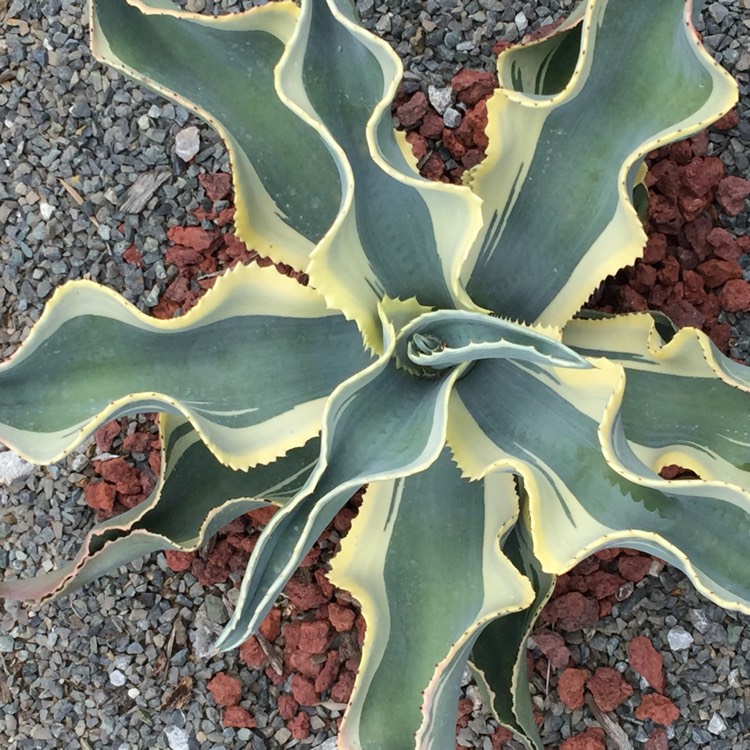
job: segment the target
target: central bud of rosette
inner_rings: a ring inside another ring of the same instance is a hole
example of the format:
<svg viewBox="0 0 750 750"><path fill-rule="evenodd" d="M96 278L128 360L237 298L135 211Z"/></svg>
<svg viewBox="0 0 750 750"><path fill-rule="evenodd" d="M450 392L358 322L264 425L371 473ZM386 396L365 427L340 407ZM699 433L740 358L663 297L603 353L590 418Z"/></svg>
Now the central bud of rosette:
<svg viewBox="0 0 750 750"><path fill-rule="evenodd" d="M439 377L442 372L459 365L472 363L484 359L511 359L525 361L538 366L586 369L592 366L586 358L562 343L560 331L553 328L521 324L482 313L456 310L444 310L418 315L400 330L397 338L395 356L400 366L420 377Z"/></svg>

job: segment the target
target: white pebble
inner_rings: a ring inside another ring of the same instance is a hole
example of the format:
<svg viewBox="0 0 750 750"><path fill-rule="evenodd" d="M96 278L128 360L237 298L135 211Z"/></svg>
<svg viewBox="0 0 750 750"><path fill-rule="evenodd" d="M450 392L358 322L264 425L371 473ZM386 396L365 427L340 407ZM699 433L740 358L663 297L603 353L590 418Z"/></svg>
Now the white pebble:
<svg viewBox="0 0 750 750"><path fill-rule="evenodd" d="M42 219L46 221L51 218L55 211L55 207L45 201L41 201L39 205L40 212Z"/></svg>
<svg viewBox="0 0 750 750"><path fill-rule="evenodd" d="M119 670L115 669L110 673L109 677L111 684L118 687L124 685L126 681L126 676Z"/></svg>
<svg viewBox="0 0 750 750"><path fill-rule="evenodd" d="M189 738L184 729L176 726L170 726L165 729L165 732L170 750L189 750Z"/></svg>
<svg viewBox="0 0 750 750"><path fill-rule="evenodd" d="M11 451L0 452L0 484L9 484L15 480L25 476L31 473L34 467L33 465L25 461L15 453Z"/></svg>
<svg viewBox="0 0 750 750"><path fill-rule="evenodd" d="M722 733L728 727L723 719L719 714L714 713L708 725L708 731L713 734L718 735Z"/></svg>
<svg viewBox="0 0 750 750"><path fill-rule="evenodd" d="M667 637L670 648L674 651L684 650L690 647L694 641L693 636L680 626L678 626L673 628L668 632Z"/></svg>
<svg viewBox="0 0 750 750"><path fill-rule="evenodd" d="M187 162L193 159L197 154L200 148L200 140L198 128L194 126L190 126L179 131L175 137L175 152L182 160Z"/></svg>

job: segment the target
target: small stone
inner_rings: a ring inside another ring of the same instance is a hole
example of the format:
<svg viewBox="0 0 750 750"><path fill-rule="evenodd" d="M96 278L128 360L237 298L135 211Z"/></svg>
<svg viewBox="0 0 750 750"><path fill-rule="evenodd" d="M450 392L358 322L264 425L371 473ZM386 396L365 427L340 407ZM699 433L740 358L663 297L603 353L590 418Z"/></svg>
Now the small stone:
<svg viewBox="0 0 750 750"><path fill-rule="evenodd" d="M205 605L206 615L210 621L219 624L223 624L226 620L227 615L225 606L220 598L212 595L207 595L205 598Z"/></svg>
<svg viewBox="0 0 750 750"><path fill-rule="evenodd" d="M18 479L29 475L34 469L33 465L25 461L15 453L11 451L0 452L0 484L9 484Z"/></svg>
<svg viewBox="0 0 750 750"><path fill-rule="evenodd" d="M0 637L0 653L11 653L14 649L14 640L11 636L5 635Z"/></svg>
<svg viewBox="0 0 750 750"><path fill-rule="evenodd" d="M676 651L684 650L688 648L693 644L694 640L693 636L680 626L676 626L668 631L667 638L671 650Z"/></svg>
<svg viewBox="0 0 750 750"><path fill-rule="evenodd" d="M428 91L428 98L431 105L440 115L444 115L445 111L452 106L455 100L455 95L451 86L443 87L437 87L429 84Z"/></svg>
<svg viewBox="0 0 750 750"><path fill-rule="evenodd" d="M708 8L709 13L718 26L729 16L729 12L725 5L724 5L719 2L713 2Z"/></svg>
<svg viewBox="0 0 750 750"><path fill-rule="evenodd" d="M165 733L170 750L190 750L190 746L189 737L185 729L173 725L165 728Z"/></svg>
<svg viewBox="0 0 750 750"><path fill-rule="evenodd" d="M183 161L188 162L192 160L197 154L200 148L200 138L198 128L194 126L190 126L179 131L175 137L175 152Z"/></svg>
<svg viewBox="0 0 750 750"><path fill-rule="evenodd" d="M448 107L443 114L443 122L446 127L451 129L455 129L461 124L463 117L462 113L453 107Z"/></svg>
<svg viewBox="0 0 750 750"><path fill-rule="evenodd" d="M515 16L514 21L518 30L520 34L524 34L527 29L529 24L528 20L526 16L523 12L520 12Z"/></svg>
<svg viewBox="0 0 750 750"><path fill-rule="evenodd" d="M126 682L126 675L119 670L115 669L109 675L109 679L111 684L117 687L123 686Z"/></svg>
<svg viewBox="0 0 750 750"><path fill-rule="evenodd" d="M715 735L719 735L726 730L727 726L725 722L722 717L718 713L714 713L708 725L708 731Z"/></svg>

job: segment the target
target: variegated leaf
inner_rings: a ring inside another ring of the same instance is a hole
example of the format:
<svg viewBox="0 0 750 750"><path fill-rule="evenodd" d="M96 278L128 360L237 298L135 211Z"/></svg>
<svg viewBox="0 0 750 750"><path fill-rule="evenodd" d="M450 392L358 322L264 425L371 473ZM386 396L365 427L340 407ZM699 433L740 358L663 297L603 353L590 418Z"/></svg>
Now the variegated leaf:
<svg viewBox="0 0 750 750"><path fill-rule="evenodd" d="M224 651L238 646L258 627L306 553L346 501L364 484L394 479L423 471L438 457L445 443L448 399L453 385L466 368L462 365L438 379L417 378L394 365L393 354L397 343L392 326L384 320L386 350L378 361L340 386L329 399L324 417L321 456L315 471L297 496L272 518L255 547L243 582L236 611L216 645Z"/></svg>
<svg viewBox="0 0 750 750"><path fill-rule="evenodd" d="M484 627L492 620L530 605L534 597L531 587L500 550L499 541L516 521L519 505L510 474L491 474L482 482L469 483L461 478L446 449L428 470L402 479L370 483L359 513L333 564L332 583L350 591L360 603L367 625L363 655L352 698L337 740L341 750L454 750L455 728L460 682L469 651Z"/></svg>
<svg viewBox="0 0 750 750"><path fill-rule="evenodd" d="M393 134L390 108L402 71L400 60L386 43L362 30L352 19L352 7L348 0L303 0L300 23L281 73L281 86L310 116L320 118L337 144L335 152L345 184L339 216L332 229L313 254L309 271L312 282L330 303L358 323L368 343L380 351L378 306L383 297L407 299L416 296L421 304L445 308L474 307L456 282L469 245L480 227L479 201L465 188L430 182L414 174L402 153Z"/></svg>
<svg viewBox="0 0 750 750"><path fill-rule="evenodd" d="M241 265L220 278L194 309L180 318L164 321L149 318L109 289L84 281L66 284L54 296L36 327L18 352L0 367L0 439L36 464L54 461L75 447L105 421L127 414L159 410L185 414L220 461L238 469L265 463L306 442L319 431L325 400L337 385L368 364L356 327L326 305L315 292L270 269Z"/></svg>
<svg viewBox="0 0 750 750"><path fill-rule="evenodd" d="M555 95L539 96L500 88L488 103L490 145L486 159L476 170L470 186L483 200L484 228L461 275L474 302L505 317L563 326L605 276L632 262L640 254L646 238L631 200L640 161L653 148L697 132L729 109L737 99L736 83L714 62L700 44L684 0L610 0L603 2L588 1L584 18L580 54L571 82Z"/></svg>
<svg viewBox="0 0 750 750"><path fill-rule="evenodd" d="M303 270L314 246L334 222L341 197L339 173L320 125L295 107L277 87L276 69L297 21L299 11L292 2L280 2L217 18L181 11L171 0L91 0L92 48L97 58L199 115L217 130L228 146L234 178L237 233L249 247Z"/></svg>
<svg viewBox="0 0 750 750"><path fill-rule="evenodd" d="M153 552L166 549L192 552L233 518L271 503L281 506L297 493L313 469L319 454L319 440L315 439L269 465L257 467L249 472L235 471L221 464L205 446L186 419L162 414L161 430L162 446L162 469L157 486L146 501L122 514L99 524L88 533L75 559L53 571L30 580L6 580L0 583L0 598L46 600L64 595L123 565Z"/></svg>

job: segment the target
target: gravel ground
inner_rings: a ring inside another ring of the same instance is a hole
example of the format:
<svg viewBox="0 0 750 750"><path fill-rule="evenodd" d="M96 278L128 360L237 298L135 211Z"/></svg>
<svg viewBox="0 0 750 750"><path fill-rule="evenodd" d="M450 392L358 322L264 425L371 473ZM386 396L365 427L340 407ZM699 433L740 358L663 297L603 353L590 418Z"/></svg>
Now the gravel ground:
<svg viewBox="0 0 750 750"><path fill-rule="evenodd" d="M213 132L182 110L127 82L90 60L82 0L50 0L34 5L21 0L0 0L0 113L3 124L0 157L0 360L17 348L55 287L69 279L90 278L117 288L144 310L153 306L174 274L161 261L168 225L187 223L190 211L198 206L198 173L228 169L225 151ZM148 748L334 748L322 727L334 713L320 706L312 721L312 735L301 744L291 739L275 708L276 689L261 672L246 670L234 653L206 660L199 653L233 596L220 587L205 589L188 574L173 576L160 555L125 568L65 600L39 609L4 602L0 615L0 744L12 748L113 748L117 750ZM669 731L671 748L750 749L750 620L705 603L679 573L667 567L592 630L570 639L580 664L625 667L625 643L638 634L650 635L664 655L669 694L683 713ZM407 75L440 87L461 67L491 68L491 48L498 39L515 41L526 31L548 23L572 6L569 0L529 3L494 0L384 0L357 0L365 23L391 41L406 61ZM32 470L0 487L0 568L26 577L71 557L92 516L75 487L90 475L91 445L53 466ZM747 147L749 138L750 0L708 4L704 40L741 83L740 126L716 137L713 146L732 174L750 177ZM241 704L257 718L257 731L221 729L220 714L204 686L212 675L227 668L241 675L248 698ZM545 740L553 746L591 720L589 714L565 712L555 693L539 685L533 700L546 711ZM170 176L140 214L125 214L118 208L138 175L161 168ZM176 133L191 124L198 128L201 150L189 166L173 154ZM167 688L188 675L196 681L190 699L183 708L161 707ZM459 739L464 747L487 748L488 720L479 711ZM648 734L626 702L617 714L640 748ZM145 271L126 264L120 256L136 240L144 257ZM737 356L750 352L750 326L737 323ZM214 12L218 4L209 0L187 0L188 9ZM172 655L166 669L154 674L155 659L168 647ZM724 222L738 233L748 231L746 214Z"/></svg>

